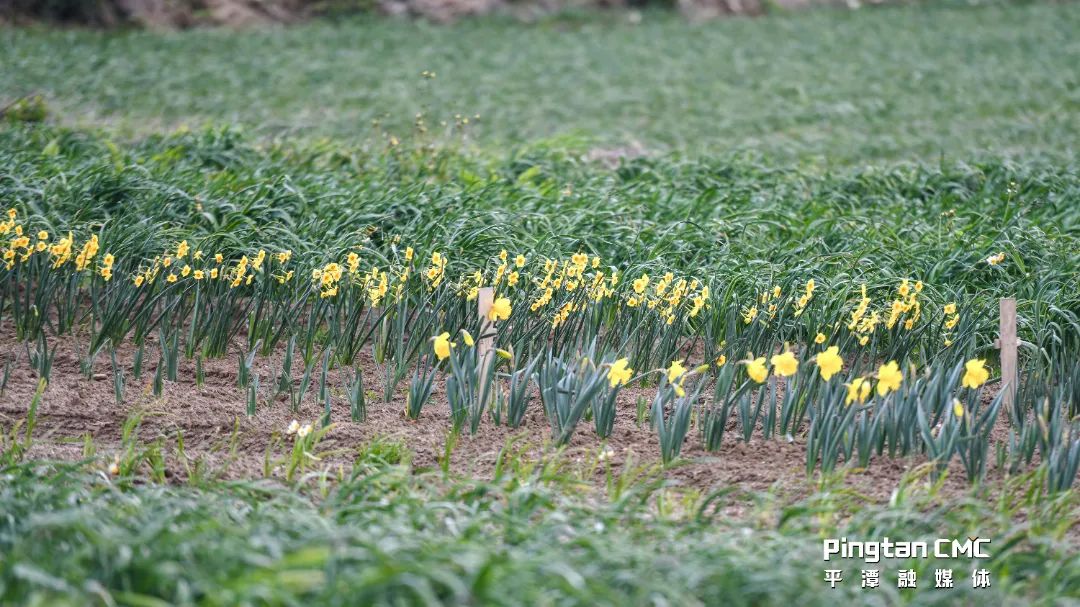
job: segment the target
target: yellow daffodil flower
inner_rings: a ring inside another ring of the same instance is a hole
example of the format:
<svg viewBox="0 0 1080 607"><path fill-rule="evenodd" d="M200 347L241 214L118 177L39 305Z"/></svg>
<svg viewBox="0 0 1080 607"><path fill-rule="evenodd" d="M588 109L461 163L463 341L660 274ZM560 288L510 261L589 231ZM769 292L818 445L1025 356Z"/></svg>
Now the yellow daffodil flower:
<svg viewBox="0 0 1080 607"><path fill-rule="evenodd" d="M798 361L790 350L780 354L772 356L770 362L774 368L778 376L787 377L794 375L797 371L798 367Z"/></svg>
<svg viewBox="0 0 1080 607"><path fill-rule="evenodd" d="M449 357L451 348L456 344L450 343L450 335L447 331L433 338L434 342L433 346L434 352L438 360L441 361Z"/></svg>
<svg viewBox="0 0 1080 607"><path fill-rule="evenodd" d="M620 385L624 385L631 379L634 369L628 368L628 358L620 358L614 362L609 370L608 375L609 387L614 388Z"/></svg>
<svg viewBox="0 0 1080 607"><path fill-rule="evenodd" d="M500 297L495 299L488 313L488 320L493 321L504 320L510 317L512 310L510 299L506 297Z"/></svg>
<svg viewBox="0 0 1080 607"><path fill-rule="evenodd" d="M877 394L883 397L891 391L899 390L903 379L903 375L896 361L891 361L880 366L878 372Z"/></svg>
<svg viewBox="0 0 1080 607"><path fill-rule="evenodd" d="M976 389L983 385L989 378L989 371L985 367L985 359L971 359L965 363L965 373L962 379L962 386L969 388Z"/></svg>
<svg viewBox="0 0 1080 607"><path fill-rule="evenodd" d="M815 361L819 368L820 375L824 381L828 381L837 373L843 369L843 359L838 353L838 346L831 346L824 351L816 354Z"/></svg>
<svg viewBox="0 0 1080 607"><path fill-rule="evenodd" d="M675 384L678 379L686 373L686 369L682 364L682 360L672 361L667 371L667 375L669 383Z"/></svg>
<svg viewBox="0 0 1080 607"><path fill-rule="evenodd" d="M766 359L763 357L759 357L754 359L746 361L746 368L748 376L756 382L759 383L764 383L768 377L769 373L766 363Z"/></svg>
<svg viewBox="0 0 1080 607"><path fill-rule="evenodd" d="M854 378L850 384L847 384L847 394L845 404L849 405L855 402L862 404L867 399L871 392L871 382L864 378Z"/></svg>

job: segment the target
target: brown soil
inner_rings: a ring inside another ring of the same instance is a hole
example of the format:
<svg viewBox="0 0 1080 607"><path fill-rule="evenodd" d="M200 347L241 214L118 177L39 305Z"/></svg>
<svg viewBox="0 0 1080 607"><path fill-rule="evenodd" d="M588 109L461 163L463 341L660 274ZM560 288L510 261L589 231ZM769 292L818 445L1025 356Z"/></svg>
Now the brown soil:
<svg viewBox="0 0 1080 607"><path fill-rule="evenodd" d="M593 0L589 1L545 0L510 1L504 0L98 0L94 2L49 4L33 0L0 0L0 24L46 21L103 27L130 25L152 28L185 28L197 26L245 27L298 22L312 17L353 13L377 13L385 15L421 18L437 22L448 22L467 17L490 14L507 14L523 20L531 20L564 10L585 7L595 9L627 9L641 4L626 0ZM739 15L760 15L772 10L794 10L822 6L857 8L862 2L850 0L678 0L674 6L684 17L695 21ZM627 13L631 23L640 21L641 14L632 10ZM869 0L868 4L878 4L897 0Z"/></svg>
<svg viewBox="0 0 1080 607"><path fill-rule="evenodd" d="M254 372L262 377L257 414L246 417L246 391L236 387L237 356L205 362L205 384L196 387L194 361L182 359L177 382L166 382L162 397L152 396L151 385L158 356L156 345L147 345L142 379L131 378L133 348L128 344L118 350L118 361L125 371L127 384L124 404L116 404L108 353L99 354L89 380L80 370L80 357L86 355L86 339L66 338L54 340L56 351L51 380L40 404L32 457L81 460L86 435L94 440L99 465L104 466L120 448L123 423L134 413L142 412L139 441L164 440L168 477L182 479L187 468L176 458L177 435L182 433L188 459L201 458L228 477L262 477L269 445L275 457L285 456L287 448L279 439L292 419L316 424L323 410L316 402L317 378L298 412L291 411L286 395L270 403L273 380L281 370L282 354L256 359ZM725 489L757 493L771 490L790 500L807 495L819 487L819 475L808 477L805 471L805 436L764 440L758 432L749 444L739 440L735 420L731 420L720 451L705 452L696 429L692 427L682 452L684 462L663 472L668 482L704 492ZM320 446L332 452L322 465L352 464L358 448L378 437L401 441L414 453L414 467L438 467L450 428L448 405L438 381L433 395L416 422L403 416L408 380L403 380L390 404L369 397L366 422L352 423L343 390L344 374L339 370L329 371L334 426ZM452 452L450 468L458 474L490 479L501 450L512 437L530 460L550 451L550 430L538 397L534 397L523 428L510 429L486 419L474 437L465 430ZM591 472L599 485L604 482L606 465L613 475L658 469L659 445L647 423L637 425L637 398L642 395L651 403L652 391L634 387L621 391L614 431L605 444L613 454ZM9 325L0 328L0 361L16 359L0 403L0 426L7 428L25 417L37 384L36 373L30 369L25 346L17 342ZM866 470L848 470L841 486L875 503L887 500L904 474L925 463L925 458L876 458ZM603 443L594 433L591 422L582 421L562 457L567 466L595 466ZM365 389L383 394L383 377L366 350L361 357ZM969 490L960 463L954 461L943 491L955 495ZM1002 419L994 433L997 441L1008 435ZM1004 475L991 465L987 476L992 481ZM229 456L230 438L236 431L235 458ZM303 372L298 361L292 375L298 379ZM283 470L277 465L271 476L280 476Z"/></svg>

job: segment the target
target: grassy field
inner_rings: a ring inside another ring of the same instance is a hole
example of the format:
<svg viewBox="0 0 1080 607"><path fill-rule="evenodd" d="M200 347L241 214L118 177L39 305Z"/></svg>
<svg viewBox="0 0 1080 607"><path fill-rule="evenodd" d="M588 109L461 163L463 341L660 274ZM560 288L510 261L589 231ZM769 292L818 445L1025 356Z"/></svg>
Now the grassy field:
<svg viewBox="0 0 1080 607"><path fill-rule="evenodd" d="M1080 581L1080 567L1073 544L1060 538L1076 505L1075 496L1031 497L997 503L982 500L949 501L912 483L902 486L892 506L880 507L841 492L825 492L811 500L783 506L762 496L747 520L731 521L721 508L744 497L721 493L687 501L644 481L603 505L580 500L581 481L557 467L534 472L510 471L489 482L449 480L439 475L416 475L384 449L361 454L355 471L313 497L257 481L173 487L115 484L84 474L73 465L6 467L0 501L6 515L0 529L2 594L14 604L50 605L99 603L132 605L357 604L627 605L632 604L830 605L841 599L873 604L1067 604ZM821 580L821 537L960 538L987 533L1003 543L990 560L890 559L864 567L882 570L880 589L860 589L857 570L847 566L847 582L830 591ZM923 591L897 590L894 570L916 569ZM926 589L938 568L955 568L955 589ZM994 572L991 588L972 589L970 571L984 567ZM1024 509L1028 527L1020 530L1013 520ZM643 505L660 496L660 509ZM1014 484L1021 488L1033 479L1019 477ZM43 473L56 482L40 483Z"/></svg>
<svg viewBox="0 0 1080 607"><path fill-rule="evenodd" d="M488 19L441 26L395 21L318 22L284 29L180 32L0 30L0 95L42 94L43 105L19 104L0 126L0 509L0 605L539 604L933 604L1072 605L1080 592L1080 175L1073 148L1080 125L1080 9L1073 3L1017 3L963 8L949 5L815 12L689 25L662 13L563 16L528 25ZM992 539L989 557L973 559L909 558L822 560L823 539ZM1017 298L1021 378L1014 407L1005 407L996 340L1000 297ZM953 568L955 588L934 589L936 569ZM881 570L881 588L861 588L860 569ZM899 570L916 571L918 589L898 588ZM845 572L835 590L822 577L833 567ZM990 573L990 588L973 588L976 569ZM490 288L492 312L477 309ZM480 355L486 337L497 354Z"/></svg>
<svg viewBox="0 0 1080 607"><path fill-rule="evenodd" d="M542 142L612 147L636 143L647 149L716 153L745 150L787 162L864 165L882 160L970 160L992 154L1028 158L1034 155L1072 156L1080 126L1080 83L1074 66L1080 61L1080 11L1075 3L964 7L947 3L937 7L818 12L765 19L735 19L692 26L671 15L646 13L641 25L629 26L619 17L552 20L529 28L508 22L469 21L450 26L378 21L304 25L284 30L122 34L73 31L5 31L0 38L0 89L10 95L42 92L53 104L61 121L70 124L105 124L138 134L207 122L241 124L262 135L327 136L350 142L371 141L373 119L402 140L411 134L416 113L425 111L432 133L456 115L480 118L469 141L498 155ZM423 71L435 72L435 79L421 79Z"/></svg>

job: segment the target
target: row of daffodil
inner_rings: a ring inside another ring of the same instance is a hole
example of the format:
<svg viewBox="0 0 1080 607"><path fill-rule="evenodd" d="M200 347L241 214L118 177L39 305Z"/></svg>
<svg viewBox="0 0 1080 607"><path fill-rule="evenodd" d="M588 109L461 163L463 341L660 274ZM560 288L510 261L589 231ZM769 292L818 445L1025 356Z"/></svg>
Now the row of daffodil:
<svg viewBox="0 0 1080 607"><path fill-rule="evenodd" d="M856 377L847 383L847 404L865 402L874 388L874 380L876 379L876 392L881 398L893 391L899 390L905 376L896 361L889 361L880 365L876 374L872 376ZM771 356L766 363L766 357L751 357L743 361L748 377L759 384L767 382L771 372L780 377L790 377L796 375L800 362L791 350L787 350L782 353ZM827 382L834 376L843 371L845 364L837 346L830 346L811 358L823 380ZM985 359L971 359L965 363L965 373L962 379L962 386L969 388L979 388L989 379L989 372L985 365ZM726 363L726 358L721 356L717 363L720 367Z"/></svg>
<svg viewBox="0 0 1080 607"><path fill-rule="evenodd" d="M509 252L502 250L497 257L498 263L493 272L487 275L481 270L476 270L464 276L458 281L460 293L469 301L476 299L480 288L488 286L498 289L512 290L527 286L533 289L529 309L531 313L550 313L552 328L558 328L573 312L583 310L590 303L599 303L615 299L620 304L631 308L642 307L657 311L665 323L672 324L681 310L685 310L689 318L696 317L708 304L710 290L699 279L678 277L669 272L655 280L645 273L632 281L632 291L623 295L616 292L621 276L619 269L602 265L600 257L578 252L565 259L544 258L541 270L535 273L526 272L527 257L518 253L511 261ZM434 288L445 276L446 257L434 252L427 276ZM558 293L569 294L568 300L556 306L551 306ZM572 296L579 292L584 296L579 298Z"/></svg>
<svg viewBox="0 0 1080 607"><path fill-rule="evenodd" d="M887 315L882 311L870 310L871 300L867 295L866 285L861 286L861 298L859 303L851 313L847 328L859 336L860 345L866 345L870 336L881 323L884 317L884 328L891 330L903 319L902 327L906 330L912 330L922 317L922 303L919 298L925 287L920 280L913 283L904 278L896 289L896 296L889 305ZM950 333L961 320L955 302L949 302L943 307L944 319L944 343L946 347L952 344Z"/></svg>
<svg viewBox="0 0 1080 607"><path fill-rule="evenodd" d="M580 290L585 294L584 301L573 298L550 311L552 327L559 327L572 312L583 309L588 302L601 302L615 297L620 275L616 268L601 268L599 257L578 253L565 260L544 259L541 272L535 274L524 271L528 259L521 253L511 259L504 249L498 256L500 263L491 274L476 270L463 275L454 283L458 293L468 301L476 300L480 288L490 286L505 292L529 286L536 290L529 307L532 313L543 314L558 292L571 293ZM132 278L136 286L151 284L163 276L167 284L183 280L226 280L232 288L251 284L262 272L268 259L277 263L270 275L280 284L293 280L294 270L285 268L293 254L287 250L269 254L264 249L228 264L220 253L208 257L198 250L192 250L187 241L182 241L140 269ZM390 292L399 300L413 271L414 249L405 247L402 262L381 270L378 266L361 271L361 255L353 250L348 253L342 263L331 262L311 270L311 281L319 287L321 298L335 298L343 284L358 284L368 294L373 305L379 305ZM632 308L640 306L658 310L661 318L671 325L682 308L691 319L708 306L709 290L699 279L677 277L670 271L654 281L646 273L633 281L632 292L618 302ZM430 263L423 274L430 290L446 282L448 257L437 251L431 254Z"/></svg>
<svg viewBox="0 0 1080 607"><path fill-rule="evenodd" d="M602 265L601 258L580 252L565 259L542 259L534 273L527 269L528 257L502 250L493 271L475 270L462 275L454 284L459 294L467 300L475 300L481 287L492 287L505 293L529 287L529 311L547 315L556 329L574 312L584 310L590 302L614 301L619 306L655 310L663 321L671 325L682 311L690 319L709 307L710 288L695 277L677 277L669 271L656 279L645 273L631 280L627 292L617 293L621 275L617 268ZM263 275L282 285L293 280L297 271L288 266L294 254L289 250L269 252L263 249L230 261L220 253L206 254L183 240L142 265L129 276L137 288L163 280L168 284L184 281L226 281L231 289L251 284ZM108 282L113 276L115 257L109 252L98 258L100 244L97 235L91 235L78 247L71 233L53 241L47 231L39 231L31 239L26 225L18 221L14 208L0 224L0 234L13 234L0 255L8 269L38 253L50 256L50 267L57 270L70 264L78 272L93 270ZM415 256L413 247L405 247L395 263L361 269L363 247L346 253L340 263L335 261L310 269L310 278L322 298L336 298L342 285L358 285L375 306L391 294L399 301L413 272ZM864 346L878 327L914 329L922 317L922 282L903 279L887 309L873 310L864 284L861 289L861 298L851 313L847 326ZM742 311L744 323L767 322L789 304L796 318L802 315L815 295L817 284L810 278L800 292L785 298L779 285L761 293L756 304ZM422 273L429 289L437 288L447 280L448 256L436 250ZM954 301L944 305L945 346L951 345L950 332L961 319ZM574 297L579 290L585 297Z"/></svg>
<svg viewBox="0 0 1080 607"><path fill-rule="evenodd" d="M877 380L876 390L878 395L884 397L890 392L899 389L903 380L903 373L895 360L880 364L877 374L873 377L857 377L848 384L847 404L865 402L873 388L873 378ZM770 375L770 364L774 374L780 377L790 377L796 374L799 368L799 360L790 349L769 358L751 356L743 361L748 377L760 384L766 382ZM844 370L844 360L839 351L839 346L828 347L811 358L825 382ZM962 386L977 389L989 379L989 372L983 359L971 359L965 363L965 373L962 379ZM633 374L627 358L620 358L612 364L609 375L612 387L626 383ZM667 371L668 382L674 386L678 394L682 397L681 379L685 377L687 370L683 365L683 360L672 361ZM453 342L448 331L433 338L435 355L440 361L449 357ZM496 299L488 315L489 321L508 319L511 311L510 299L504 297ZM466 345L473 346L475 341L467 331L462 331ZM721 355L714 363L720 368L727 363L727 355ZM819 333L815 340L819 345L827 339L825 335ZM709 367L705 365L696 369L697 373ZM917 283L915 292L922 291Z"/></svg>
<svg viewBox="0 0 1080 607"><path fill-rule="evenodd" d="M853 378L845 384L847 388L846 405L863 404L874 391L881 398L901 389L904 379L904 372L895 360L878 365L877 374ZM738 364L744 365L746 376L760 385L768 381L770 374L782 378L792 377L798 373L799 361L793 351L786 350L766 360L766 356L751 356ZM845 364L837 346L830 346L810 357L823 381L827 382L843 370ZM712 365L706 364L689 369L683 360L675 360L662 371L677 396L686 396L684 384L689 377L704 373ZM984 359L971 359L965 363L961 384L962 388L979 389L990 377ZM607 380L611 389L624 386L635 376L628 359L622 358L608 364ZM451 341L449 332L445 332L432 338L435 357L439 362L448 359L452 348L457 348L457 342ZM509 316L509 300L500 300L489 315L490 320L495 321ZM476 342L468 331L461 331L464 346L473 347ZM956 417L963 417L964 409L959 400L954 400L953 409ZM713 364L721 368L728 363L726 355L721 355ZM512 358L512 353L499 350L499 355L508 360Z"/></svg>
<svg viewBox="0 0 1080 607"><path fill-rule="evenodd" d="M522 253L512 257L504 249L498 256L499 263L492 274L478 270L462 275L454 287L466 300L475 300L481 287L490 286L505 292L528 286L536 291L529 308L532 313L549 316L553 327L558 327L575 311L583 310L589 302L599 302L615 298L620 274L612 267L602 267L599 257L578 253L565 260L543 259L541 272L534 274L525 270L527 259ZM159 281L169 284L185 282L222 281L232 288L248 286L265 277L283 285L295 279L297 270L289 266L293 256L290 250L268 251L264 249L229 260L221 253L207 253L182 240L139 266L130 273L130 281L138 288L153 285ZM113 278L115 259L110 252L97 259L100 248L99 237L92 234L79 248L72 233L52 242L47 231L38 231L36 241L25 235L27 227L18 221L14 208L0 225L0 233L15 235L0 253L8 269L38 253L50 256L49 267L55 270L73 265L75 272L94 271L107 283ZM361 253L349 250L340 263L335 261L311 269L311 281L319 289L320 298L335 298L343 285L358 285L368 296L372 305L379 306L390 293L399 301L413 272L415 255L412 247L405 247L398 263L382 268L376 266L361 270ZM677 278L670 272L654 281L645 273L634 280L632 293L617 301L631 308L641 306L656 310L669 325L683 306L691 319L707 306L710 290L697 279ZM430 255L430 264L422 274L429 289L437 288L446 280L448 260L446 255L437 251ZM567 300L553 305L557 293L568 294ZM584 300L572 296L579 290L585 295Z"/></svg>
<svg viewBox="0 0 1080 607"><path fill-rule="evenodd" d="M861 298L851 313L846 328L857 336L860 345L866 345L875 331L882 327L892 331L897 325L912 331L922 318L923 303L919 299L925 287L921 281L912 282L905 277L896 288L896 295L889 303L886 309L878 310L871 309L872 303L864 283L860 288ZM743 323L749 324L762 319L771 320L779 313L783 294L779 286L775 286L770 290L762 292L757 300L764 308L760 309L755 305L745 308L742 313ZM952 345L951 332L961 320L956 302L949 302L942 309L944 316L944 343L946 347ZM813 278L806 282L803 292L792 298L793 315L797 318L803 314L814 295L816 283ZM815 341L819 344L825 340L825 336L819 333Z"/></svg>
<svg viewBox="0 0 1080 607"><path fill-rule="evenodd" d="M106 253L95 264L95 260L100 250L98 235L93 235L77 248L72 231L56 240L47 230L32 231L23 223L18 221L17 211L13 208L6 212L7 219L0 223L0 236L12 236L0 246L0 257L6 269L11 270L18 263L25 263L38 254L49 255L52 269L58 269L71 263L77 271L95 270L107 281L112 278L115 259L112 254Z"/></svg>

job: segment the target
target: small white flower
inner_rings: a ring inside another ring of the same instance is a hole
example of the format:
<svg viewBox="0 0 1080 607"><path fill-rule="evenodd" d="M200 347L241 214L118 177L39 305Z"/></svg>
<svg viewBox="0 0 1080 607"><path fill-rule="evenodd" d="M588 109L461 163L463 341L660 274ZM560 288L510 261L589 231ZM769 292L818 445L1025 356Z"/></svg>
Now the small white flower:
<svg viewBox="0 0 1080 607"><path fill-rule="evenodd" d="M305 424L296 431L297 437L300 438L304 438L312 432L312 424Z"/></svg>
<svg viewBox="0 0 1080 607"><path fill-rule="evenodd" d="M599 452L598 456L598 460L601 462L608 460L614 456L614 451L609 447L605 447Z"/></svg>
<svg viewBox="0 0 1080 607"><path fill-rule="evenodd" d="M294 419L289 425L287 429L287 434L290 435L294 434L298 432L300 428L299 422Z"/></svg>
<svg viewBox="0 0 1080 607"><path fill-rule="evenodd" d="M120 472L119 466L120 458L119 454L115 454L113 462L111 462L108 468L108 473L113 476L117 476Z"/></svg>

